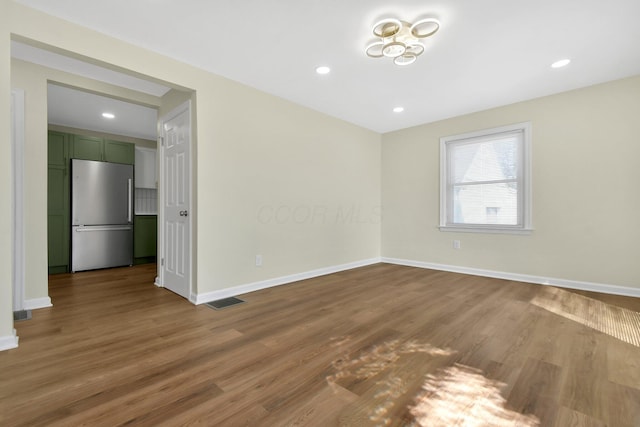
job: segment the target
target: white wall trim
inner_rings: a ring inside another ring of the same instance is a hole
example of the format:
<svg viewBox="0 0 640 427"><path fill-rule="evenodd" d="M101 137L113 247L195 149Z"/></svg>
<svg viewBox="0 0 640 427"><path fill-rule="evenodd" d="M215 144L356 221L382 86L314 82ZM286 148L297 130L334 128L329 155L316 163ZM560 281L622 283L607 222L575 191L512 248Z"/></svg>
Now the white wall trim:
<svg viewBox="0 0 640 427"><path fill-rule="evenodd" d="M24 113L25 94L24 90L13 88L11 93L12 121L11 131L12 135L13 167L13 178L14 182L12 199L13 213L13 311L19 311L24 309L25 269L24 228L24 142L25 138Z"/></svg>
<svg viewBox="0 0 640 427"><path fill-rule="evenodd" d="M15 329L13 329L13 335L4 336L0 337L0 351L8 350L10 349L17 348L18 346L18 342L19 338L18 337Z"/></svg>
<svg viewBox="0 0 640 427"><path fill-rule="evenodd" d="M634 297L640 297L640 288L635 288L606 284L571 280L490 270L418 261L383 257L369 259L280 277L200 294L191 294L190 301L197 305L204 303L290 283L383 262L385 263L466 274L471 275L559 287L587 291Z"/></svg>
<svg viewBox="0 0 640 427"><path fill-rule="evenodd" d="M640 288L634 288L615 285L571 280L548 277L529 275L481 269L417 261L383 257L381 261L387 263L429 269L453 272L472 275L502 279L536 284L547 285L565 288L619 295L635 297L640 297Z"/></svg>
<svg viewBox="0 0 640 427"><path fill-rule="evenodd" d="M43 308L52 307L53 305L51 300L50 297L42 297L44 298L27 299L24 303L24 309L27 310L31 310Z"/></svg>
<svg viewBox="0 0 640 427"><path fill-rule="evenodd" d="M382 261L379 257L370 259L344 264L299 273L261 281L205 293L195 295L195 304L200 304L247 293L312 278L361 267L379 263Z"/></svg>

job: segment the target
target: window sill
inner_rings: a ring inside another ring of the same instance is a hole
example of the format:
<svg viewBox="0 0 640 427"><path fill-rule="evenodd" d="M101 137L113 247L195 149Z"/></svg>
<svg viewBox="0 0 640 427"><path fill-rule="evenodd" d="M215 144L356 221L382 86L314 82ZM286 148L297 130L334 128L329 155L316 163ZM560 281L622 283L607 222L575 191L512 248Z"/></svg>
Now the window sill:
<svg viewBox="0 0 640 427"><path fill-rule="evenodd" d="M474 233L497 234L529 235L532 234L533 230L532 228L517 228L504 227L482 226L439 226L440 231L449 232L461 232Z"/></svg>

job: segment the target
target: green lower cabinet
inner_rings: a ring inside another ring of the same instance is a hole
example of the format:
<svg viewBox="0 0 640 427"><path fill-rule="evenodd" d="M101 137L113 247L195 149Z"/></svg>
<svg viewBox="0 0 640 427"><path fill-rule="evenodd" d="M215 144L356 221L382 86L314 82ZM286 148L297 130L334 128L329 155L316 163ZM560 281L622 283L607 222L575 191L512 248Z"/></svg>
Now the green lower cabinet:
<svg viewBox="0 0 640 427"><path fill-rule="evenodd" d="M134 219L134 264L140 264L154 262L156 261L157 245L157 215L136 215Z"/></svg>

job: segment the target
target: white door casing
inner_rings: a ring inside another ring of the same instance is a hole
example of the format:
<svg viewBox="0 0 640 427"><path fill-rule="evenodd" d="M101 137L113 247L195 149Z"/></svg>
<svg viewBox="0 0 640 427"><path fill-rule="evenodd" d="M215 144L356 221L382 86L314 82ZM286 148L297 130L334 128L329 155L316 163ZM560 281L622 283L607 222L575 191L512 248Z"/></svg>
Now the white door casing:
<svg viewBox="0 0 640 427"><path fill-rule="evenodd" d="M12 276L13 286L13 311L20 311L25 309L24 286L25 267L24 236L24 192L24 99L25 95L23 90L19 89L12 89L11 96L11 122L13 177L13 204L13 272Z"/></svg>
<svg viewBox="0 0 640 427"><path fill-rule="evenodd" d="M191 168L190 155L191 131L190 102L187 102L171 112L161 120L162 143L160 149L161 177L160 194L161 215L159 223L160 263L160 281L161 285L189 300L191 296L191 205L190 201L191 185Z"/></svg>

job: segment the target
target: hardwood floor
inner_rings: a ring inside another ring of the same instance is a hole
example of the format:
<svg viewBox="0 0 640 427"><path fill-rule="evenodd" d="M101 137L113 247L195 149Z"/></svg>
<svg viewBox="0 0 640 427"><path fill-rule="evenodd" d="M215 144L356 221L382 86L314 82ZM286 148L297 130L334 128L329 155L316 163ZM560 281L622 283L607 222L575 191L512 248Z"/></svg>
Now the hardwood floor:
<svg viewBox="0 0 640 427"><path fill-rule="evenodd" d="M153 286L154 265L50 277L50 293L55 307L34 311L32 320L15 323L20 340L20 348L0 353L0 426L160 425L249 426L600 426L640 426L640 299L618 297L407 267L379 264L243 295L246 303L218 311L192 304L170 292Z"/></svg>

